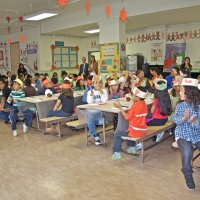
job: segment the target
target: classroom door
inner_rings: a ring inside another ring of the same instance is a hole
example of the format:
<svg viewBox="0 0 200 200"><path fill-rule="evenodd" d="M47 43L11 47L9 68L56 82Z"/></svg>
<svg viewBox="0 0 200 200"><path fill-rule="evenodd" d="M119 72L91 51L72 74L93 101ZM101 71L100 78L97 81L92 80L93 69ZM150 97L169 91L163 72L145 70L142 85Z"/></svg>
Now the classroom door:
<svg viewBox="0 0 200 200"><path fill-rule="evenodd" d="M11 43L10 48L11 65L11 71L13 74L17 74L18 67L20 62L20 55L19 42L14 42L16 43Z"/></svg>

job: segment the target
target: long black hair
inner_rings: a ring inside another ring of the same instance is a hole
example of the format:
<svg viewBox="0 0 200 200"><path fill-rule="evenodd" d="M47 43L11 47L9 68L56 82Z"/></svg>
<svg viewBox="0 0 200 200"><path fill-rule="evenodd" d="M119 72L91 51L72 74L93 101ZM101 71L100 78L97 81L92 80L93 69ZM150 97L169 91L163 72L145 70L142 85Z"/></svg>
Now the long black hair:
<svg viewBox="0 0 200 200"><path fill-rule="evenodd" d="M154 96L157 100L158 99L159 106L160 110L160 114L164 116L170 116L172 113L172 106L170 98L170 96L167 90L166 89L164 90L155 90L155 92Z"/></svg>
<svg viewBox="0 0 200 200"><path fill-rule="evenodd" d="M198 88L193 86L184 86L185 92L186 102L187 102L193 105L195 109L195 110L199 110L198 109L200 105L200 92Z"/></svg>

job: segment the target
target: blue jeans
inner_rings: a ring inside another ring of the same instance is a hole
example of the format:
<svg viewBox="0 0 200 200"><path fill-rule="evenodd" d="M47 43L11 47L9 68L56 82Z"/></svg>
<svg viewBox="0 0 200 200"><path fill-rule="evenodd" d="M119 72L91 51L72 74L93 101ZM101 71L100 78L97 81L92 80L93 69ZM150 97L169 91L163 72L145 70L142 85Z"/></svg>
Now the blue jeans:
<svg viewBox="0 0 200 200"><path fill-rule="evenodd" d="M92 110L86 110L87 123L87 127L88 125L90 135L93 136L97 135L96 129L96 125L102 125L103 123L103 119L102 115L100 111Z"/></svg>
<svg viewBox="0 0 200 200"><path fill-rule="evenodd" d="M9 119L9 114L11 113L8 112L0 111L0 119L5 120L3 121L8 121ZM12 108L12 106L6 102L4 106L4 109L8 108Z"/></svg>
<svg viewBox="0 0 200 200"><path fill-rule="evenodd" d="M48 117L56 116L59 117L68 117L72 115L74 113L68 113L64 112L61 108L61 110L55 110L57 111L50 110L48 113Z"/></svg>
<svg viewBox="0 0 200 200"><path fill-rule="evenodd" d="M182 163L182 171L185 176L190 175L193 173L192 167L191 164L193 157L193 148L192 143L184 139L180 138L177 142L180 150ZM200 151L200 141L195 144Z"/></svg>
<svg viewBox="0 0 200 200"><path fill-rule="evenodd" d="M118 116L118 121L117 128L114 133L113 148L113 152L121 152L122 139L120 138L123 136L128 136L128 126L129 128L128 121L123 117L122 113L119 113ZM137 144L133 141L126 141L127 146L129 147L133 147Z"/></svg>
<svg viewBox="0 0 200 200"><path fill-rule="evenodd" d="M10 113L11 125L12 130L16 130L18 128L16 127L17 121L17 113L19 112L18 107L14 106L13 106L11 111ZM27 109L27 110L21 112L24 114L25 121L24 119L24 124L28 127L30 127L28 128L32 127L33 114L32 111L31 111Z"/></svg>

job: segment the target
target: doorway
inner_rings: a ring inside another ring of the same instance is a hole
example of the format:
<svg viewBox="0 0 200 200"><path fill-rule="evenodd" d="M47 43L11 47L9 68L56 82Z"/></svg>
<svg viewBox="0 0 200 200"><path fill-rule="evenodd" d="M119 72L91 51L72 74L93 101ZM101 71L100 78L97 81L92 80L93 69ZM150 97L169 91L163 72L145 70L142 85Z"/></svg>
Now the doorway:
<svg viewBox="0 0 200 200"><path fill-rule="evenodd" d="M13 74L17 74L18 67L20 62L20 55L19 42L14 42L16 43L11 43L10 48L11 65L11 71Z"/></svg>

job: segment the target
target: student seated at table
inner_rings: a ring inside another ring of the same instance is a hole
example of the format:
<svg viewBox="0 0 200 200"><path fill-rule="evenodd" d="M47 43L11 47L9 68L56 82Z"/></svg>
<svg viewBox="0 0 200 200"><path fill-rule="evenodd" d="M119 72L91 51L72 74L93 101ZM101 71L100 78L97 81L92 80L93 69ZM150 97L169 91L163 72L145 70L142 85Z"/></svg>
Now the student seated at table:
<svg viewBox="0 0 200 200"><path fill-rule="evenodd" d="M124 92L124 97L126 94L130 94L131 92L131 88L132 80L131 76L127 75L129 76L122 76L119 80L120 85L120 89Z"/></svg>
<svg viewBox="0 0 200 200"><path fill-rule="evenodd" d="M169 94L167 90L167 81L164 79L156 79L155 83L154 81L155 88L154 99L153 104L151 108L151 111L152 117L147 118L147 125L150 126L161 126L165 124L168 120L168 115L169 117L172 113L172 107L170 98ZM156 142L160 142L164 134L164 132L161 133L156 136Z"/></svg>
<svg viewBox="0 0 200 200"><path fill-rule="evenodd" d="M122 141L121 137L123 136L127 136L135 138L139 138L143 136L147 133L146 116L147 116L148 110L147 106L144 100L145 100L147 92L146 88L142 87L135 87L132 92L133 94L132 98L133 102L133 104L129 111L126 113L119 102L115 102L114 105L118 108L125 119L129 123L123 123L119 122L117 123L122 124L122 127L118 127L114 133L113 152L112 158L113 160L117 160L121 159L121 147ZM127 141L127 145L128 147L127 152L131 154L136 154L136 143L131 141Z"/></svg>
<svg viewBox="0 0 200 200"><path fill-rule="evenodd" d="M34 78L35 82L35 86L36 88L40 88L41 87L40 74L39 73L35 73L35 77Z"/></svg>
<svg viewBox="0 0 200 200"><path fill-rule="evenodd" d="M85 89L85 91L83 95L82 102L85 104L87 104L87 95L88 91L94 88L92 84L92 82L93 76L91 75L90 74L87 78L87 85Z"/></svg>
<svg viewBox="0 0 200 200"><path fill-rule="evenodd" d="M58 94L59 93L61 92L61 89L58 83L58 78L54 77L52 77L51 80L52 84L52 88L54 88Z"/></svg>
<svg viewBox="0 0 200 200"><path fill-rule="evenodd" d="M178 81L173 81L173 86L172 88L168 90L168 92L170 96L172 107L172 114L168 117L168 121L173 122L173 120L175 112L176 107L178 104L179 102L180 104L180 82ZM177 142L176 141L172 143L172 147L174 148L178 148ZM174 132L175 128L174 127L171 131L174 135Z"/></svg>
<svg viewBox="0 0 200 200"><path fill-rule="evenodd" d="M76 80L76 85L75 89L76 91L85 90L85 86L84 77L80 76L78 76Z"/></svg>
<svg viewBox="0 0 200 200"><path fill-rule="evenodd" d="M95 103L105 103L108 99L108 94L105 88L104 90L102 87L103 84L100 76L97 75L93 77L92 81L94 88L88 91L87 96L87 102L88 104ZM88 125L90 135L94 137L95 141L95 145L101 145L99 136L97 133L96 129L96 125L102 125L103 123L103 119L100 111L93 110L91 109L87 109L86 111L87 123L87 127Z"/></svg>
<svg viewBox="0 0 200 200"><path fill-rule="evenodd" d="M49 111L48 116L49 117L55 116L60 117L67 117L71 116L74 112L74 103L73 90L71 89L71 85L69 81L64 81L62 85L61 93L54 107L54 109ZM46 131L46 132L50 132L50 133L54 132L58 132L58 131L55 125L52 125L51 128L47 128Z"/></svg>
<svg viewBox="0 0 200 200"><path fill-rule="evenodd" d="M113 79L114 80L110 80L108 90L108 98L109 100L121 98L123 97L123 92L120 88L118 81L116 81ZM118 115L116 113L113 117L113 124L114 132L117 126L118 119Z"/></svg>
<svg viewBox="0 0 200 200"><path fill-rule="evenodd" d="M37 95L45 95L45 92L48 88L48 90L52 90L51 91L54 95L57 91L53 88L52 89L52 84L50 80L46 79L45 78L42 82L42 86L44 86L38 90L36 94Z"/></svg>
<svg viewBox="0 0 200 200"><path fill-rule="evenodd" d="M154 85L154 81L156 81L156 79L162 79L163 78L161 74L159 72L158 68L154 67L153 66L150 70L151 78L150 79L150 83L153 87Z"/></svg>
<svg viewBox="0 0 200 200"><path fill-rule="evenodd" d="M13 89L10 94L7 100L8 103L12 105L12 109L10 113L11 124L12 128L13 136L15 136L15 138L18 134L17 133L17 126L16 128L17 120L17 114L19 111L20 110L24 115L25 120L24 121L23 128L23 132L26 133L27 133L29 128L31 128L32 124L33 115L32 110L31 112L28 108L28 105L23 105L23 103L18 102L17 99L25 97L25 94L23 90L23 83L20 79L16 79L14 82Z"/></svg>
<svg viewBox="0 0 200 200"><path fill-rule="evenodd" d="M36 95L36 91L35 86L34 88L31 84L31 79L28 79L28 78L24 81L25 87L24 88L25 96L28 97L35 96Z"/></svg>
<svg viewBox="0 0 200 200"><path fill-rule="evenodd" d="M11 90L8 86L8 81L7 83L4 79L0 78L0 90L2 91L2 95L0 105L0 119L3 119L5 123L9 123L9 112L5 112L5 109L10 107L8 103L6 103L7 100L10 94Z"/></svg>

